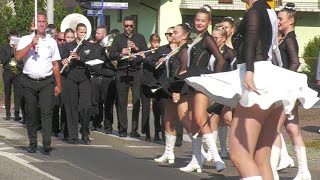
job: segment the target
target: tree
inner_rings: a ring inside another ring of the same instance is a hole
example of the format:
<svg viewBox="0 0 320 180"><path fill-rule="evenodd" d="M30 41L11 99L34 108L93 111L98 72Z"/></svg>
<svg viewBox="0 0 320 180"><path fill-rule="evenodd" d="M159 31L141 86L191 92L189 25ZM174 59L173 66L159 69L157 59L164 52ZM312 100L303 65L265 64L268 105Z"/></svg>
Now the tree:
<svg viewBox="0 0 320 180"><path fill-rule="evenodd" d="M66 11L64 6L63 5L63 0L60 0L60 2L56 2L54 5L54 23L60 30L61 23L64 18L68 15L68 12Z"/></svg>
<svg viewBox="0 0 320 180"><path fill-rule="evenodd" d="M19 32L21 36L24 35L29 34L29 30L32 19L34 15L34 1L19 0L15 0L14 2L14 6L3 6L0 10L0 25L1 23L0 32L0 43L2 44L6 42L7 38L7 34L11 29L15 29ZM54 16L55 23L57 27L60 27L61 22L63 19L67 14L67 13L63 5L64 4L62 0L59 1L61 2L56 2L54 6L55 10L54 11L55 15ZM45 9L46 5L46 0L38 0L38 12L42 11L42 12L46 13Z"/></svg>
<svg viewBox="0 0 320 180"><path fill-rule="evenodd" d="M75 7L73 11L73 13L83 14L81 7L79 5L75 6Z"/></svg>
<svg viewBox="0 0 320 180"><path fill-rule="evenodd" d="M303 57L305 61L305 66L306 67L302 68L302 72L305 73L308 77L309 82L315 82L316 73L317 69L317 58L319 54L320 40L320 36L315 36L313 39L308 42L304 49Z"/></svg>

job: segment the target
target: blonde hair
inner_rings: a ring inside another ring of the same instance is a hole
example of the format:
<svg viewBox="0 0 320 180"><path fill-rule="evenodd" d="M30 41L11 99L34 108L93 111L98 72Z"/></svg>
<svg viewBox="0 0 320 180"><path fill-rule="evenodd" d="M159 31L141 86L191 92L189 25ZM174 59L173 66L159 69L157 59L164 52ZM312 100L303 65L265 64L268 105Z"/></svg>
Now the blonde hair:
<svg viewBox="0 0 320 180"><path fill-rule="evenodd" d="M217 23L219 24L216 24L213 30L214 31L220 31L222 36L225 36L223 37L227 38L227 32L224 27L222 23Z"/></svg>

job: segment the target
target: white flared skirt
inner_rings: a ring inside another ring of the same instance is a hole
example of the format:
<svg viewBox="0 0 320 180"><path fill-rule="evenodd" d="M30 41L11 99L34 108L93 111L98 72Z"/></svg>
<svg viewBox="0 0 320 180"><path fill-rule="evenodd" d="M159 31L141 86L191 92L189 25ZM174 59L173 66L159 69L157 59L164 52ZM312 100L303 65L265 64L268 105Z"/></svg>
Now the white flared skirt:
<svg viewBox="0 0 320 180"><path fill-rule="evenodd" d="M250 107L256 104L260 106L261 109L267 109L275 103L278 105L283 105L286 114L290 114L295 105L297 100L301 101L302 106L307 109L312 107L319 99L317 96L317 92L308 87L307 82L307 76L304 74L294 72L274 65L269 61L259 61L254 63L254 82L260 95L255 92L248 91L243 84L246 71L246 64L239 64L237 70L227 72L211 74L205 74L198 76L190 77L186 79L187 84L198 91L200 91L209 97L209 99L221 104L235 108L234 107L239 103L245 107Z"/></svg>

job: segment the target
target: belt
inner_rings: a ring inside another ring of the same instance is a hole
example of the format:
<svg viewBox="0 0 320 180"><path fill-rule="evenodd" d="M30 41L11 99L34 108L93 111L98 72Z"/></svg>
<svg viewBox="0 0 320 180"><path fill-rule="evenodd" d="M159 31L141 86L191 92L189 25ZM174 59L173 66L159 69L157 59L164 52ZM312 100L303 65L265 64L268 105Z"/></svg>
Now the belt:
<svg viewBox="0 0 320 180"><path fill-rule="evenodd" d="M24 74L22 75L28 79L36 81L41 81L46 80L53 77L52 76L52 75L47 76L42 78L33 78L26 74Z"/></svg>

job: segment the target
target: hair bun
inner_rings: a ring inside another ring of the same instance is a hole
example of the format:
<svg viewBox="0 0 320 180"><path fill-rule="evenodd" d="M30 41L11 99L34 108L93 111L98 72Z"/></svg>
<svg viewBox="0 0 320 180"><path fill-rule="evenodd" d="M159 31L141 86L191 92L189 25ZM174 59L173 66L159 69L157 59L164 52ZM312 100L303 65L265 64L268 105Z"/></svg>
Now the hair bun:
<svg viewBox="0 0 320 180"><path fill-rule="evenodd" d="M291 10L295 11L296 9L295 4L290 2L285 5L284 9Z"/></svg>
<svg viewBox="0 0 320 180"><path fill-rule="evenodd" d="M201 9L202 9L208 12L209 13L211 13L212 9L210 5L204 4L206 5L203 5Z"/></svg>

